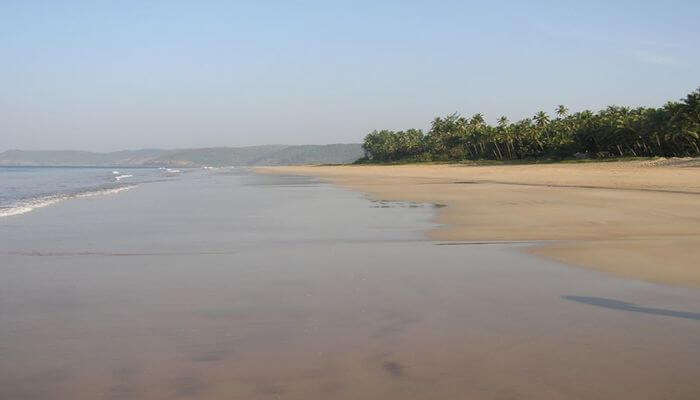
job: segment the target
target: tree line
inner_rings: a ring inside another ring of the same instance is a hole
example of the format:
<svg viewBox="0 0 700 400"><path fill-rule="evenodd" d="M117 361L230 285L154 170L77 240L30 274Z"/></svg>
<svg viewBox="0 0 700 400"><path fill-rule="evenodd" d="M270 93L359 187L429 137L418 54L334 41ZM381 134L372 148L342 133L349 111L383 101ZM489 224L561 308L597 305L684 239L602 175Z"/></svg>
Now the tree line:
<svg viewBox="0 0 700 400"><path fill-rule="evenodd" d="M409 129L404 131L376 130L366 136L363 143L365 155L361 162L483 160L515 160L549 158L558 159L568 158L643 157L660 156L669 157L700 156L700 87L680 101L667 103L660 108L646 107L632 108L621 106L610 106L597 112L586 110L570 114L567 107L560 105L555 109L553 117L543 111L537 112L533 117L511 122L503 115L495 126L487 124L481 112L467 118L456 113L434 119L428 132L417 129Z"/></svg>

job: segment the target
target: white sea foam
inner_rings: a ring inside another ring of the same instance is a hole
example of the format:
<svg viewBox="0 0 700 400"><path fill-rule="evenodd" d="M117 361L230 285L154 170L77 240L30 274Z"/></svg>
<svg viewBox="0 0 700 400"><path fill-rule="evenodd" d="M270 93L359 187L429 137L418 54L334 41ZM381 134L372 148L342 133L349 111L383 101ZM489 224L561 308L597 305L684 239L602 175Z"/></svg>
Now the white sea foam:
<svg viewBox="0 0 700 400"><path fill-rule="evenodd" d="M123 175L119 175L114 178L118 181L120 181L122 179L133 177L133 175L129 174L125 174Z"/></svg>
<svg viewBox="0 0 700 400"><path fill-rule="evenodd" d="M27 213L35 209L49 206L68 199L91 197L101 195L114 194L134 188L137 185L132 185L130 186L124 186L116 188L105 189L101 189L74 194L46 196L34 199L25 200L6 208L0 208L0 218L5 217L19 215Z"/></svg>
<svg viewBox="0 0 700 400"><path fill-rule="evenodd" d="M118 171L115 170L111 172L113 173L111 174L118 175L120 174L120 171Z"/></svg>

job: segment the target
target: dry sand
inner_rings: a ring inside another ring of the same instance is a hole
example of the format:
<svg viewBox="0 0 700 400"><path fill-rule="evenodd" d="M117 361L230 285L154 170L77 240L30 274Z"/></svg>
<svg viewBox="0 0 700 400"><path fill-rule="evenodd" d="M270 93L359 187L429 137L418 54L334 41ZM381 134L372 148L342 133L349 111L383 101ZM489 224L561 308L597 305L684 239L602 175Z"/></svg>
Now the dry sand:
<svg viewBox="0 0 700 400"><path fill-rule="evenodd" d="M628 161L618 162L484 166L447 164L380 166L294 166L257 168L258 172L317 176L343 186L364 192L377 200L427 202L448 205L440 209L437 219L443 226L429 233L432 239L450 241L553 241L530 249L532 253L574 265L588 267L622 276L669 284L700 287L700 169L687 162Z"/></svg>

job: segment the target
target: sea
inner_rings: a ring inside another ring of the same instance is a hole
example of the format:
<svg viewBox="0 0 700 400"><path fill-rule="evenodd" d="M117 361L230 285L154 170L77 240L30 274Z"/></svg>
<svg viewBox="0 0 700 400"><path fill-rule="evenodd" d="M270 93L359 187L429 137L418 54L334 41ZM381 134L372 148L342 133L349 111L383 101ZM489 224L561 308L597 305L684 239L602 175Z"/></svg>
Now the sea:
<svg viewBox="0 0 700 400"><path fill-rule="evenodd" d="M425 232L442 227L435 220L440 209L433 204L391 201L348 190L311 177L260 174L245 168L210 168L206 169L1 167L0 178L0 399L572 399L700 399L700 291L621 278L532 256L525 251L539 243L441 242L429 240Z"/></svg>
<svg viewBox="0 0 700 400"><path fill-rule="evenodd" d="M0 218L8 216L23 214L38 208L45 207L68 199L92 196L115 194L132 188L139 184L177 178L184 171L180 169L168 168L152 168L64 167L0 166Z"/></svg>

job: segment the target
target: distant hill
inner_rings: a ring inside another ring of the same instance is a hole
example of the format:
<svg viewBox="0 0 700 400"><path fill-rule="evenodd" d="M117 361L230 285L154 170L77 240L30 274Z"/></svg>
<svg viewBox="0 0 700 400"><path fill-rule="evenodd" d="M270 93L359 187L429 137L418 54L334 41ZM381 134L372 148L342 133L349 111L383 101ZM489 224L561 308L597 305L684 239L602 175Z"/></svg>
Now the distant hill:
<svg viewBox="0 0 700 400"><path fill-rule="evenodd" d="M11 150L0 153L0 165L5 166L170 166L186 167L207 166L238 166L316 164L336 164L351 163L364 155L360 144L331 144L329 145L270 145L239 147L224 147L172 150L149 149L120 151L104 153L81 151L33 151Z"/></svg>

